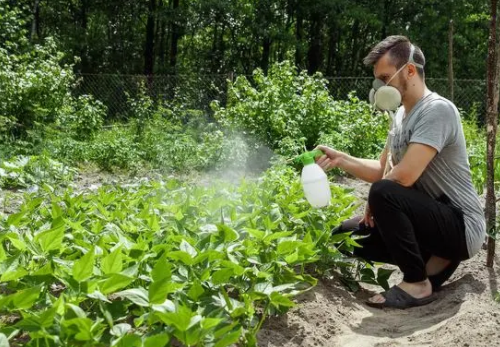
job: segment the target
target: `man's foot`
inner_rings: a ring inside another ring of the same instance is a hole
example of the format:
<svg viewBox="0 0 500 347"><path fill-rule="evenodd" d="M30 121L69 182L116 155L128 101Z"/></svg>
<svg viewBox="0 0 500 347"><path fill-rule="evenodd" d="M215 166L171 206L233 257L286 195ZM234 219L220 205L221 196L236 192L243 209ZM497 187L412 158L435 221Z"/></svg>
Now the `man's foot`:
<svg viewBox="0 0 500 347"><path fill-rule="evenodd" d="M429 280L427 279L422 282L412 283L402 282L397 286L412 297L416 299L421 299L429 297L432 295L432 286ZM385 298L382 294L378 294L368 300L368 303L379 304L383 304L386 300L386 296Z"/></svg>

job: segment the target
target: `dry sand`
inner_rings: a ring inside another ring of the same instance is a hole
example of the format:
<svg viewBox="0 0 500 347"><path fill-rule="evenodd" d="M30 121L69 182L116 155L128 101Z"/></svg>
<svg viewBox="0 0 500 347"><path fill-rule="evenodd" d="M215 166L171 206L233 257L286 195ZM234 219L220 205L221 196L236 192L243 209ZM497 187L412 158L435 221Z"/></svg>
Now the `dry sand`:
<svg viewBox="0 0 500 347"><path fill-rule="evenodd" d="M282 317L270 317L259 334L259 346L273 347L318 346L366 347L371 346L461 346L465 347L482 346L500 346L500 304L493 300L497 292L500 273L500 264L496 263L492 269L485 267L486 252L482 251L473 258L462 263L455 273L437 294L439 299L426 306L406 310L388 309L381 310L366 306L363 301L383 288L362 284L363 289L355 293L350 292L336 280L320 280L317 286L297 298L298 305ZM340 183L356 188L355 194L361 198L366 197L367 185L345 181ZM397 270L391 277L390 284L395 285L401 281L403 275Z"/></svg>

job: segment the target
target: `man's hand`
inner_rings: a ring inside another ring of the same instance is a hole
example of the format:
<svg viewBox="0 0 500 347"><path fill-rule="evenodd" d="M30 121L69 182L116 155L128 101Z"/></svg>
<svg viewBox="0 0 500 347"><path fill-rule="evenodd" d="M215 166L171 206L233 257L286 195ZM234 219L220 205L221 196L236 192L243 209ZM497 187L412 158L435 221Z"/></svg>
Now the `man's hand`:
<svg viewBox="0 0 500 347"><path fill-rule="evenodd" d="M365 207L365 213L363 218L359 223L359 224L363 224L367 227L369 226L373 228L375 226L373 217L370 210L368 203L367 203Z"/></svg>
<svg viewBox="0 0 500 347"><path fill-rule="evenodd" d="M319 145L315 149L321 150L326 154L318 158L316 162L325 172L333 168L340 166L340 163L345 156L345 153L335 150L326 146Z"/></svg>

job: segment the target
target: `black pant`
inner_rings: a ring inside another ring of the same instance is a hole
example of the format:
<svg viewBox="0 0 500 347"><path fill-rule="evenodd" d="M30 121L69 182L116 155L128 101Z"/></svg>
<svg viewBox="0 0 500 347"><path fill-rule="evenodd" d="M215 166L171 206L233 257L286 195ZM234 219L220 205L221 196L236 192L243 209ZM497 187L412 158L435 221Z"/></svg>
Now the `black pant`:
<svg viewBox="0 0 500 347"><path fill-rule="evenodd" d="M353 230L355 235L366 235L366 237L356 241L363 247L354 249L355 255L370 261L389 263L399 266L404 275L404 281L411 283L422 281L427 278L425 265L432 255L454 261L461 261L469 258L466 242L464 220L462 211L451 204L445 195L436 201L424 193L412 188L406 188L390 180L382 180L372 184L369 194L368 201L375 223L375 228L359 225L360 217L346 221L342 224L341 230Z"/></svg>

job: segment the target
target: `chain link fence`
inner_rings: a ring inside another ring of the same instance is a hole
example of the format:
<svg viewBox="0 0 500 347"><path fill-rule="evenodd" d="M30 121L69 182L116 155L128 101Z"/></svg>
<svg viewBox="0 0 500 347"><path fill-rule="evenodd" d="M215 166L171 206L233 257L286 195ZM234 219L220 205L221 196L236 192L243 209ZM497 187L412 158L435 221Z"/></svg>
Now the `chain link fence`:
<svg viewBox="0 0 500 347"><path fill-rule="evenodd" d="M74 91L76 95L90 94L105 104L108 109L108 120L116 120L125 119L130 116L130 108L128 100L136 99L139 95L142 87L156 102L169 102L181 105L185 109L193 109L200 110L210 116L210 103L215 100L219 101L222 105L226 105L228 83L233 80L236 76L232 74L218 75L169 75L153 76L131 75L95 74L77 74L78 82ZM429 88L443 96L454 100L456 106L467 112L474 106L477 111L479 119L483 119L486 108L486 81L478 79L459 79L454 81L454 97L451 98L449 84L447 78L426 78L426 82ZM369 77L326 77L331 94L336 99L346 99L349 93L353 92L362 99L368 99L368 94L372 84L373 78Z"/></svg>

